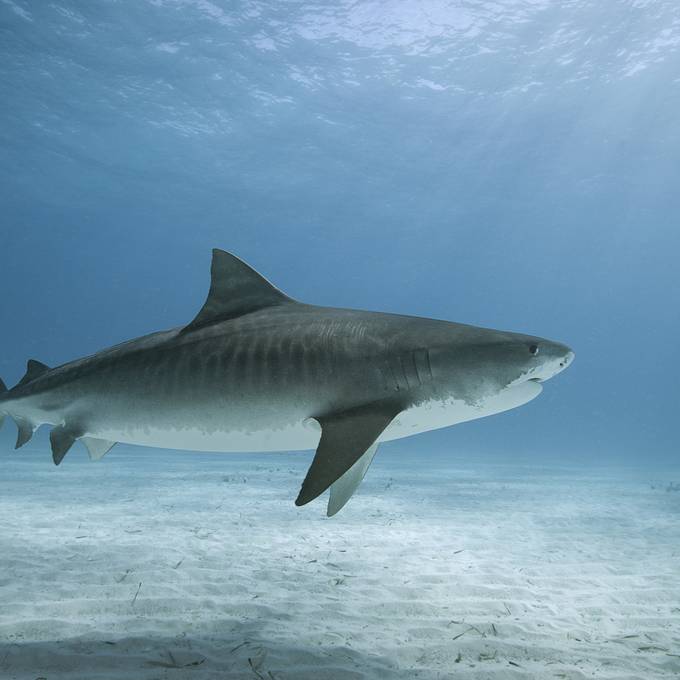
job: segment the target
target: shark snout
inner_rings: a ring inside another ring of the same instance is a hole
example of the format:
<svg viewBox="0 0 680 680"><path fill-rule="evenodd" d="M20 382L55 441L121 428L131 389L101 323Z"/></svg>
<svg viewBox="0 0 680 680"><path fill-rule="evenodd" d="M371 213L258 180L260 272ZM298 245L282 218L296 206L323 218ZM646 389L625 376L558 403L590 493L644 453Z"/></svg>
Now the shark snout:
<svg viewBox="0 0 680 680"><path fill-rule="evenodd" d="M575 353L569 349L559 364L562 371L569 366L573 361L575 357Z"/></svg>
<svg viewBox="0 0 680 680"><path fill-rule="evenodd" d="M551 343L552 345L546 353L548 356L541 366L529 372L528 379L538 382L542 382L553 377L567 368L573 361L575 357L575 353L567 346L555 343Z"/></svg>

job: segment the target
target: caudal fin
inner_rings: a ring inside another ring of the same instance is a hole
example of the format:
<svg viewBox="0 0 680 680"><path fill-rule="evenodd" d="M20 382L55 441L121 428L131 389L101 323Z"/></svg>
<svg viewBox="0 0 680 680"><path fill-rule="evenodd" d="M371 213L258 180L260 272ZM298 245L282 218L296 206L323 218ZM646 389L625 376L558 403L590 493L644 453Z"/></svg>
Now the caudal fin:
<svg viewBox="0 0 680 680"><path fill-rule="evenodd" d="M15 448L19 448L28 442L31 438L37 426L29 419L18 416L14 416L18 431ZM48 366L38 361L29 358L27 364L26 373L15 387L21 387L31 382L50 370ZM0 382L0 400L8 392L7 387L1 379ZM5 421L6 413L2 411L2 407L0 404L0 429Z"/></svg>
<svg viewBox="0 0 680 680"><path fill-rule="evenodd" d="M7 388L5 384L0 377L0 396L7 392ZM5 413L1 411L0 412L0 429L1 429L5 419Z"/></svg>

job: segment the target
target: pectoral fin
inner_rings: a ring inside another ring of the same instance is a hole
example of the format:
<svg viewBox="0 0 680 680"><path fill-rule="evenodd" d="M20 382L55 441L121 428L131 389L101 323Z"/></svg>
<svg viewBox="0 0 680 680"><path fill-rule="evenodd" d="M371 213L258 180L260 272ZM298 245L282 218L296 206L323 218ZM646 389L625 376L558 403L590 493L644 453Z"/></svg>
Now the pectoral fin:
<svg viewBox="0 0 680 680"><path fill-rule="evenodd" d="M303 483L298 497L295 502L298 506L306 504L320 495L343 475L364 455L402 408L393 404L378 404L374 403L352 409L314 418L321 424L322 432L315 456Z"/></svg>
<svg viewBox="0 0 680 680"><path fill-rule="evenodd" d="M374 443L342 476L331 485L330 490L330 495L327 507L327 516L333 516L345 505L357 489L364 477L378 449L378 444Z"/></svg>

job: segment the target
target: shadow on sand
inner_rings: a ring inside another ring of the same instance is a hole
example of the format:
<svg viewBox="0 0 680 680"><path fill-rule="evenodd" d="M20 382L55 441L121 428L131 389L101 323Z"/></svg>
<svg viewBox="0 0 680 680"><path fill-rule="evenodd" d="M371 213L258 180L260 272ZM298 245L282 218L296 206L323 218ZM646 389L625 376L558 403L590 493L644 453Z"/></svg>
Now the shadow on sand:
<svg viewBox="0 0 680 680"><path fill-rule="evenodd" d="M0 643L0 677L8 680L43 679L48 680L93 680L97 678L148 680L179 678L253 680L258 678L267 680L349 680L410 679L414 677L414 669L401 670L388 658L355 650L345 641L339 639L337 644L321 644L317 646L296 646L285 640L269 639L254 627L229 621L221 631L217 624L213 633L206 632L204 626L195 634L188 632L168 637L161 633L119 638L113 633L103 633L99 636L74 637L60 640ZM415 672L420 680L436 680L442 676L424 670Z"/></svg>

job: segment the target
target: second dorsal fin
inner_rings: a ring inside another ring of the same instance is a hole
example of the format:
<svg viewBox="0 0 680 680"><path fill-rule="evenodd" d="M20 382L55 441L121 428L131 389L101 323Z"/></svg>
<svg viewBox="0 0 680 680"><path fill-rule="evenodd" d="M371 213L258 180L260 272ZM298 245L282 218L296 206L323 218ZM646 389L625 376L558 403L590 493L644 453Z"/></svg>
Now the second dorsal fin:
<svg viewBox="0 0 680 680"><path fill-rule="evenodd" d="M240 259L225 251L213 249L211 269L211 284L207 299L196 317L181 332L191 331L209 324L238 317L267 307L296 302L275 287L261 275Z"/></svg>
<svg viewBox="0 0 680 680"><path fill-rule="evenodd" d="M28 359L26 372L22 379L19 382L17 386L24 385L34 380L50 370L50 369L47 365L32 359Z"/></svg>

